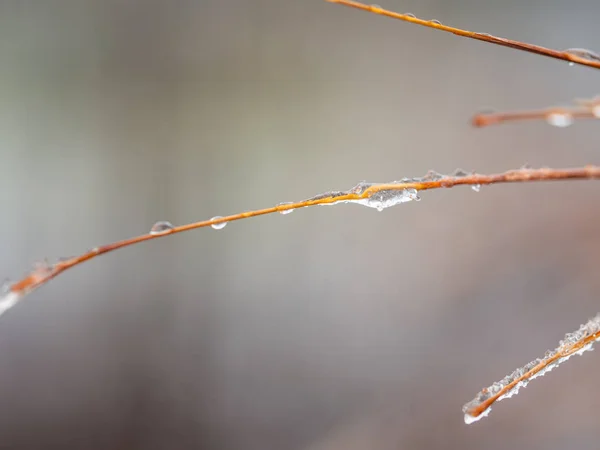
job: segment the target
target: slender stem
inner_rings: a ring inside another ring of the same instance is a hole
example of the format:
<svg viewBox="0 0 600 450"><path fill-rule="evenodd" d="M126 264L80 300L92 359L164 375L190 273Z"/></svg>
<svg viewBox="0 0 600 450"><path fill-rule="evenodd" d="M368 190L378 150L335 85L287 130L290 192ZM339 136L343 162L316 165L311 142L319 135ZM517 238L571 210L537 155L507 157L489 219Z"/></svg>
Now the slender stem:
<svg viewBox="0 0 600 450"><path fill-rule="evenodd" d="M509 122L513 122L529 120L542 120L548 122L549 124L561 127L568 126L575 120L582 119L598 119L597 113L590 108L582 107L555 107L536 110L515 111L486 113L480 113L475 115L472 120L473 125L477 127L485 127Z"/></svg>
<svg viewBox="0 0 600 450"><path fill-rule="evenodd" d="M374 200L395 191L400 194L409 190L423 191L464 185L477 187L491 184L540 181L555 181L571 179L600 179L600 167L589 165L581 168L561 169L542 168L538 169L520 169L492 175L472 174L441 175L430 171L425 177L410 179L406 181L377 184L360 183L350 190L324 193L303 201L281 204L267 208L248 211L174 227L169 227L159 232L141 235L94 248L78 256L62 260L54 264L41 264L23 278L6 287L5 293L0 296L0 304L10 296L10 307L15 303L15 299L20 298L67 270L101 255L139 243L192 230L279 212L280 213L300 208L348 202L360 203L369 199ZM3 310L0 306L0 315Z"/></svg>
<svg viewBox="0 0 600 450"><path fill-rule="evenodd" d="M437 21L420 19L408 14L402 14L387 10L375 5L369 5L350 0L326 0L326 1L343 5L404 21L451 33L460 36L532 53L594 68L600 69L600 58L595 53L582 49L572 49L560 51L518 41L494 36L489 34L469 31L441 24Z"/></svg>
<svg viewBox="0 0 600 450"><path fill-rule="evenodd" d="M543 358L539 358L516 370L502 380L493 384L479 392L475 398L464 406L465 422L470 424L489 414L492 404L505 398L509 398L518 393L519 389L526 386L532 380L543 375L571 357L575 354L580 354L591 349L594 342L600 340L600 314L581 326L577 331L567 334L554 351L547 351Z"/></svg>

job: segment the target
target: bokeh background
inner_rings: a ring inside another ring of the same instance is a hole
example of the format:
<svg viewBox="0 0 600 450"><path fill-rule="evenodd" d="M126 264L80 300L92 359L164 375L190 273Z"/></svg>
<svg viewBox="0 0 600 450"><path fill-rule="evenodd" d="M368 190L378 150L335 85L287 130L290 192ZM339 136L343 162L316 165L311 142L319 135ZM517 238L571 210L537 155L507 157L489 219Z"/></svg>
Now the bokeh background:
<svg viewBox="0 0 600 450"><path fill-rule="evenodd" d="M0 319L0 449L297 449L301 450L474 449L596 449L599 438L597 380L600 357L589 353L532 384L516 398L497 404L489 418L467 427L460 408L482 388L538 356L599 311L600 186L593 182L565 182L432 191L415 201L380 212L354 205L309 209L233 223L221 231L206 229L153 241L93 260L60 276ZM448 173L459 167L484 173L531 166L575 166L598 162L600 131L592 120L561 130L536 121L475 130L468 124L473 113L489 107L504 110L567 104L574 98L593 96L600 77L594 70L465 39L314 0L84 1L9 1L0 2L0 274L17 280L39 259L74 255L91 247L147 232L157 219L181 224L352 187L360 180L381 181L423 175L429 168ZM598 1L390 0L382 6L457 26L557 48L599 48Z"/></svg>

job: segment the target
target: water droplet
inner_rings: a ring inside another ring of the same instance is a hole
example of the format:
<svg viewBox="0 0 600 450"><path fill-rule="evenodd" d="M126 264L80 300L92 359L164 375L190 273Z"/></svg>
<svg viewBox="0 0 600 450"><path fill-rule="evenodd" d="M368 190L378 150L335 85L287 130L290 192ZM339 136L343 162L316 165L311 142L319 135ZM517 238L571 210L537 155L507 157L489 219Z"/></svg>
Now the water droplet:
<svg viewBox="0 0 600 450"><path fill-rule="evenodd" d="M414 18L415 18L417 17L413 14L409 12L407 13L402 14L407 17Z"/></svg>
<svg viewBox="0 0 600 450"><path fill-rule="evenodd" d="M380 10L383 8L380 5L376 4L371 4L371 9L376 10Z"/></svg>
<svg viewBox="0 0 600 450"><path fill-rule="evenodd" d="M573 122L573 117L571 114L564 112L554 112L547 115L546 118L547 123L553 126L560 127L566 127L570 126Z"/></svg>
<svg viewBox="0 0 600 450"><path fill-rule="evenodd" d="M219 222L221 223L216 223L211 225L212 228L216 230L220 230L224 228L227 224L227 222ZM211 220L215 220L222 219L222 216L216 216L212 218L211 219Z"/></svg>
<svg viewBox="0 0 600 450"><path fill-rule="evenodd" d="M594 104L596 105L592 106L592 115L596 118L600 118L600 103L598 104Z"/></svg>
<svg viewBox="0 0 600 450"><path fill-rule="evenodd" d="M567 64L571 67L572 67L576 64L574 62L570 62Z"/></svg>
<svg viewBox="0 0 600 450"><path fill-rule="evenodd" d="M159 221L154 224L151 229L149 233L149 234L154 235L166 234L167 233L171 231L174 227L170 222L166 221Z"/></svg>
<svg viewBox="0 0 600 450"><path fill-rule="evenodd" d="M474 184L476 185L471 185L471 189L476 192L480 192L481 186L481 184Z"/></svg>
<svg viewBox="0 0 600 450"><path fill-rule="evenodd" d="M280 214L285 215L292 213L294 211L293 207L292 209L280 210L279 212ZM293 204L293 202L281 202L283 203L279 203L278 206L283 206Z"/></svg>
<svg viewBox="0 0 600 450"><path fill-rule="evenodd" d="M442 24L439 20L435 19L431 19L433 20L428 21L433 24L442 25Z"/></svg>

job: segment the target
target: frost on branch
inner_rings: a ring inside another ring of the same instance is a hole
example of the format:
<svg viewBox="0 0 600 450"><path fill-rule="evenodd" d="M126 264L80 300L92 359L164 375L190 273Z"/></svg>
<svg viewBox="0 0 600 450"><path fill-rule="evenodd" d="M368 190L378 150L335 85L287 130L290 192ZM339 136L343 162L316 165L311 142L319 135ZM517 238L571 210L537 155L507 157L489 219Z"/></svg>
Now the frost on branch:
<svg viewBox="0 0 600 450"><path fill-rule="evenodd" d="M463 409L465 423L470 424L488 415L494 402L509 398L518 393L521 387L526 387L530 381L545 374L575 354L581 355L588 350L592 350L592 346L595 341L600 340L600 313L598 315L584 324L576 331L572 333L567 333L556 349L547 351L543 358L538 358L508 375L500 381L494 383L490 386L481 390L473 400L464 405Z"/></svg>

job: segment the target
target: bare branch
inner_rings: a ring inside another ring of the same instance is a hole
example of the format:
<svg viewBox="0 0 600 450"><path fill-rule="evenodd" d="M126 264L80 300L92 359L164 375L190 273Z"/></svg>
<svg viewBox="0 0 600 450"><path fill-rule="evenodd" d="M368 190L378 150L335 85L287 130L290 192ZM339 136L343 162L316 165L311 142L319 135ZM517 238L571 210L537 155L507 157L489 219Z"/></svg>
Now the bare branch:
<svg viewBox="0 0 600 450"><path fill-rule="evenodd" d="M211 219L175 227L168 222L157 222L147 234L93 248L79 256L61 260L53 264L46 262L37 264L32 271L23 278L11 284L6 283L0 295L0 315L14 305L26 295L67 270L101 255L146 241L209 226L215 229L222 229L226 223L274 213L287 214L296 209L320 205L330 205L342 203L354 203L380 210L405 202L420 200L419 191L423 191L465 185L478 192L482 185L519 182L600 179L600 167L590 165L581 168L563 169L542 168L538 169L523 168L498 174L484 175L457 170L451 175L443 175L430 170L423 178L408 178L388 183L370 183L362 182L347 191L330 191L302 201L282 203L273 207L244 212L223 217L218 216Z"/></svg>
<svg viewBox="0 0 600 450"><path fill-rule="evenodd" d="M490 43L536 54L569 62L571 64L578 64L597 69L600 69L600 55L590 50L579 48L572 48L564 50L555 50L514 40L493 36L489 34L469 31L445 25L436 20L426 20L420 19L409 13L402 14L384 9L377 5L369 5L350 0L326 0L326 1L343 5L404 21L447 32L460 36Z"/></svg>

